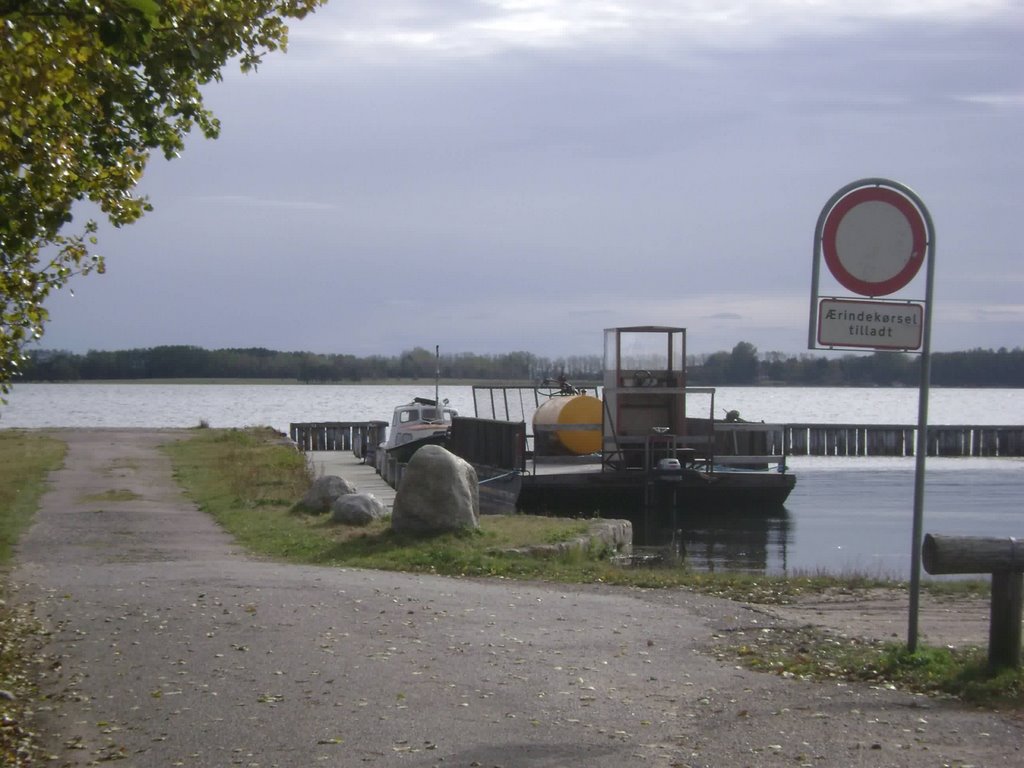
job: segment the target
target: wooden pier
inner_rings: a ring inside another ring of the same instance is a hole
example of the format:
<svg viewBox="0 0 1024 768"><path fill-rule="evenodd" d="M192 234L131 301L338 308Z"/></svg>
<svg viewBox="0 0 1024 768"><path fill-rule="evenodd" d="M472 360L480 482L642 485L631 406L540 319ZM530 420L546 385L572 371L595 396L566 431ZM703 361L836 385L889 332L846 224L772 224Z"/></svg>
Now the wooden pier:
<svg viewBox="0 0 1024 768"><path fill-rule="evenodd" d="M337 475L351 482L360 492L372 494L378 498L389 512L393 507L396 494L394 488L387 484L371 463L365 463L352 453L341 451L318 451L310 455L310 461L316 475Z"/></svg>

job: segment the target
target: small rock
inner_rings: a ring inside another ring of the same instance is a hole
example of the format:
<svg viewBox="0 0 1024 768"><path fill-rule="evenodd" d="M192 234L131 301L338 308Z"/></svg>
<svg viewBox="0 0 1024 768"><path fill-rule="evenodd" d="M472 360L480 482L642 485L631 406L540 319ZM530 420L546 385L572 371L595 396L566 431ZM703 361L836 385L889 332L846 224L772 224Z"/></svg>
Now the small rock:
<svg viewBox="0 0 1024 768"><path fill-rule="evenodd" d="M354 493L358 490L353 484L343 478L333 475L326 475L316 479L298 504L300 508L312 514L322 514L330 511L336 500L345 495Z"/></svg>
<svg viewBox="0 0 1024 768"><path fill-rule="evenodd" d="M387 510L383 503L375 496L369 493L354 493L341 496L333 504L331 508L331 522L350 525L363 526L367 525L386 516Z"/></svg>

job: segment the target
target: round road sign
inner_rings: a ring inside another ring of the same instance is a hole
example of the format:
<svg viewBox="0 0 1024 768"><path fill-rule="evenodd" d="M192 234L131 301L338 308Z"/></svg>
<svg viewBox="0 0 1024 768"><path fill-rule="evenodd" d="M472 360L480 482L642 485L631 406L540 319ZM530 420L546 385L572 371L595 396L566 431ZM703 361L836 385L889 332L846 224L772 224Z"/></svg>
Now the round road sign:
<svg viewBox="0 0 1024 768"><path fill-rule="evenodd" d="M881 296L893 293L907 285L916 275L924 261L927 243L926 227L920 212L908 198L893 189L875 186L857 188L840 199L828 214L823 227L822 245L825 261L836 280L849 290L864 296Z"/></svg>

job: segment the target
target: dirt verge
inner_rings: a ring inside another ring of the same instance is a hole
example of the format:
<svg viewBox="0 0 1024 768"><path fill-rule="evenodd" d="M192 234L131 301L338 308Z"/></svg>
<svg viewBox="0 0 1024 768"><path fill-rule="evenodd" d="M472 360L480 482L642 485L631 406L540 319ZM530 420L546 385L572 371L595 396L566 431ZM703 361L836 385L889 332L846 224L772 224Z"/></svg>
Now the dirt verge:
<svg viewBox="0 0 1024 768"><path fill-rule="evenodd" d="M878 589L846 591L833 588L822 593L799 596L787 605L754 606L756 610L796 625L815 625L844 637L856 637L887 642L907 642L909 626L909 593L902 589ZM918 640L925 645L961 648L971 646L988 647L989 602L987 598L975 596L938 596L922 591L918 615Z"/></svg>

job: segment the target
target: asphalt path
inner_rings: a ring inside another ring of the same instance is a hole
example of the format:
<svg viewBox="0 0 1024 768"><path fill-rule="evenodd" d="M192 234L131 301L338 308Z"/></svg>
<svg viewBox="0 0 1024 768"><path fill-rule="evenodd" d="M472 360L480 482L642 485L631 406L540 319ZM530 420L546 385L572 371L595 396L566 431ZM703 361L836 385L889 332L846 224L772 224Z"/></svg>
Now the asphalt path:
<svg viewBox="0 0 1024 768"><path fill-rule="evenodd" d="M181 493L161 445L182 435L172 430L71 430L54 432L71 447L64 467L53 474L34 525L22 540L12 577L18 600L28 604L50 632L41 651L48 658L38 722L58 765L201 766L590 766L916 766L1021 764L1021 719L882 688L842 683L815 683L745 670L715 647L770 628L773 618L754 608L678 590L658 591L469 579L280 564L250 556Z"/></svg>

